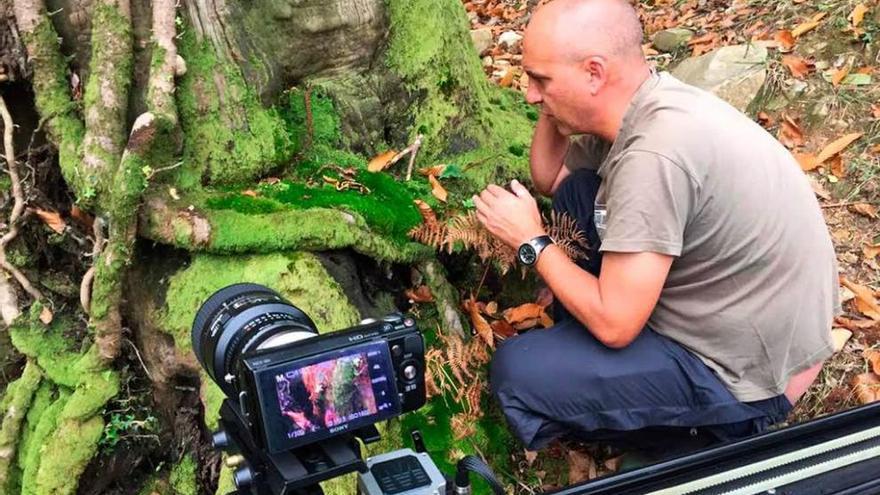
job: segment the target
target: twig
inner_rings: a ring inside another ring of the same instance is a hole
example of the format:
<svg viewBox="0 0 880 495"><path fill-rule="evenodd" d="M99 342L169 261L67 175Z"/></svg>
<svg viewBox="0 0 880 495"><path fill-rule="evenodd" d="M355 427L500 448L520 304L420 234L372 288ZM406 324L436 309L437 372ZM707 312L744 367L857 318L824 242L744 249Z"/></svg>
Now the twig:
<svg viewBox="0 0 880 495"><path fill-rule="evenodd" d="M410 159L408 165L406 177L406 181L410 181L415 160L422 143L423 135L419 134L414 142L411 146L412 150L411 149Z"/></svg>
<svg viewBox="0 0 880 495"><path fill-rule="evenodd" d="M311 102L311 87L306 86L304 93L304 102L306 118L306 127L307 129L306 140L302 147L303 153L309 151L313 143L314 135L314 129L313 116Z"/></svg>
<svg viewBox="0 0 880 495"><path fill-rule="evenodd" d="M9 173L12 184L12 192L14 199L14 205L9 220L9 231L0 238L0 266L13 276L17 280L24 290L36 300L43 300L43 294L32 285L25 275L7 260L5 251L6 247L18 234L18 222L22 217L25 206L24 198L16 164L13 139L13 128L14 124L4 99L0 95L0 111L4 124L4 149Z"/></svg>
<svg viewBox="0 0 880 495"><path fill-rule="evenodd" d="M99 217L93 222L93 231L95 238L91 255L93 260L93 264L84 275L80 287L80 300L82 308L86 314L90 314L90 308L91 290L94 279L96 268L94 264L98 261L100 254L103 250L105 244L105 240L103 231L104 227L104 221Z"/></svg>
<svg viewBox="0 0 880 495"><path fill-rule="evenodd" d="M856 201L854 202L842 202L830 204L821 205L822 208L834 208L851 206L859 204L870 204L869 202L863 201Z"/></svg>
<svg viewBox="0 0 880 495"><path fill-rule="evenodd" d="M124 341L129 344L134 351L138 359L146 374L150 381L154 381L152 376L144 362L139 351L135 345L129 339L125 338Z"/></svg>
<svg viewBox="0 0 880 495"><path fill-rule="evenodd" d="M501 157L504 154L499 153L497 154L491 155L478 160L472 162L463 167L462 172L467 172L467 171L492 159Z"/></svg>

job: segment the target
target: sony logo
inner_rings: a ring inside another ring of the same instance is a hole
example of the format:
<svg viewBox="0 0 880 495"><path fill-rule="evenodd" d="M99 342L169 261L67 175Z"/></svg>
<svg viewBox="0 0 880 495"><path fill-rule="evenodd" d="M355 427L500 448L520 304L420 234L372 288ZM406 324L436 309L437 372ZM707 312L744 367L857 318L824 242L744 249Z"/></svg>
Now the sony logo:
<svg viewBox="0 0 880 495"><path fill-rule="evenodd" d="M329 429L330 433L336 433L348 429L348 424L344 424L339 426L332 428Z"/></svg>

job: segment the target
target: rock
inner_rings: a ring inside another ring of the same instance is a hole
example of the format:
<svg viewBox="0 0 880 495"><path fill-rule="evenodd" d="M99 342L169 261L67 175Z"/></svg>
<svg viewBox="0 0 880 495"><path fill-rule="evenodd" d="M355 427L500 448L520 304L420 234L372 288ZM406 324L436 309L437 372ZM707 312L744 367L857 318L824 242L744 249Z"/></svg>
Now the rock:
<svg viewBox="0 0 880 495"><path fill-rule="evenodd" d="M486 50L491 47L493 37L491 28L481 28L470 31L471 37L478 54L482 54Z"/></svg>
<svg viewBox="0 0 880 495"><path fill-rule="evenodd" d="M699 57L685 60L671 72L675 77L682 81L713 93L739 110L744 112L759 92L767 77L766 64L768 55L767 48L760 46L747 44L724 47Z"/></svg>
<svg viewBox="0 0 880 495"><path fill-rule="evenodd" d="M660 51L669 53L686 46L688 41L694 36L694 32L688 29L680 28L674 28L661 31L654 36L653 43L654 47Z"/></svg>
<svg viewBox="0 0 880 495"><path fill-rule="evenodd" d="M500 35L498 41L500 46L505 46L508 48L512 47L522 40L523 36L519 34L514 31L506 31Z"/></svg>

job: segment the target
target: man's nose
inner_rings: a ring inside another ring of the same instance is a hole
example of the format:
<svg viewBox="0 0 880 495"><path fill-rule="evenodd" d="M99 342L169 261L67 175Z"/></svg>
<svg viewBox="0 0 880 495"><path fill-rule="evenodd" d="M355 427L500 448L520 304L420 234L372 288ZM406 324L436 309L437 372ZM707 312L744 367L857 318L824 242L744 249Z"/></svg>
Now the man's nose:
<svg viewBox="0 0 880 495"><path fill-rule="evenodd" d="M537 104L542 102L542 98L539 91L535 87L533 84L529 84L525 96L527 103L532 104Z"/></svg>

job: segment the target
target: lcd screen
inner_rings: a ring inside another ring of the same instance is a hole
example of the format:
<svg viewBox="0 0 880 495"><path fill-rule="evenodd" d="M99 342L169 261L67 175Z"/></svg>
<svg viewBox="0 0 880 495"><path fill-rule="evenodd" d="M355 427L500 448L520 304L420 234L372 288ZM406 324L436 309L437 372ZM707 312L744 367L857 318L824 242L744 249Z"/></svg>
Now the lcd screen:
<svg viewBox="0 0 880 495"><path fill-rule="evenodd" d="M383 341L359 345L284 364L261 373L263 397L273 399L265 402L265 423L270 450L277 452L323 439L344 431L350 431L399 414L400 407L387 344ZM273 390L269 391L269 385L274 385Z"/></svg>

